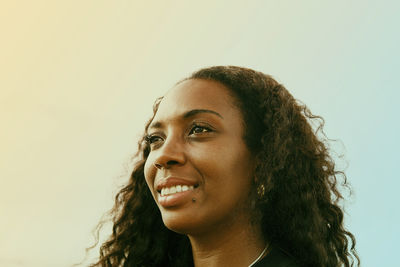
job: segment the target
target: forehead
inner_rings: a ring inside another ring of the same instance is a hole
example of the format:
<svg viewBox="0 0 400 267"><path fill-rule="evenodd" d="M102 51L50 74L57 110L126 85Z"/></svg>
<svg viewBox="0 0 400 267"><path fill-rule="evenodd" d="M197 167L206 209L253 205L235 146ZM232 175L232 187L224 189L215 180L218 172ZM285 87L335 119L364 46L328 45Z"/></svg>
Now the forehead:
<svg viewBox="0 0 400 267"><path fill-rule="evenodd" d="M187 80L180 83L168 91L160 103L158 110L154 119L157 120L161 120L165 117L177 115L177 116L193 109L206 109L215 111L221 114L229 115L232 111L236 117L240 112L234 104L234 99L230 93L229 89L222 84L214 81L195 79Z"/></svg>

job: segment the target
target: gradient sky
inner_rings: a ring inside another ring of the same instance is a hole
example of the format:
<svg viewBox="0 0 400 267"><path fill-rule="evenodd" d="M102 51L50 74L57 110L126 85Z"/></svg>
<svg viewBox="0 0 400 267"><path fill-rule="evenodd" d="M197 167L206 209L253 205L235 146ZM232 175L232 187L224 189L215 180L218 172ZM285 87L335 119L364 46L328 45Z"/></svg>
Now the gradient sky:
<svg viewBox="0 0 400 267"><path fill-rule="evenodd" d="M0 266L40 267L68 266L81 260L92 241L91 232L101 217L112 205L113 196L126 179L139 135L151 112L152 103L177 81L199 68L214 65L240 65L270 74L286 86L295 97L309 106L312 112L325 117L327 137L340 140L332 146L345 156L339 165L345 168L354 193L346 204L346 226L357 237L357 247L364 266L395 266L398 246L400 218L398 206L400 181L397 173L400 124L398 117L400 24L398 1L337 0L333 1L167 1L97 1L36 1L1 1L0 9L0 176Z"/></svg>

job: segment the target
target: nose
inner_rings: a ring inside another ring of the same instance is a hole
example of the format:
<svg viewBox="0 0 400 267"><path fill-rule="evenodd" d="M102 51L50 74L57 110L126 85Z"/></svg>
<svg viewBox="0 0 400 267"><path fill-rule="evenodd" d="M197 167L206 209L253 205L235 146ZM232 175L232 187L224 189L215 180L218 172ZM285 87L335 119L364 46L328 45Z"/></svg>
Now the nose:
<svg viewBox="0 0 400 267"><path fill-rule="evenodd" d="M186 156L185 156L183 144L180 142L175 138L167 139L169 138L167 138L160 148L156 150L157 154L155 158L154 165L157 169L168 169L172 167L173 166L177 166L182 165L184 164L186 160Z"/></svg>

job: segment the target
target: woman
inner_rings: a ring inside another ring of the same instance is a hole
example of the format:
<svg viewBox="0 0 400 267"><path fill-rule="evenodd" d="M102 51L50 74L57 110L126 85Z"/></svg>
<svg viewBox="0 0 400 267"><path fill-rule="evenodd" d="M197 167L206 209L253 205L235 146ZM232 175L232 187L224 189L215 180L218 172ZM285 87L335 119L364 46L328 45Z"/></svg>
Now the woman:
<svg viewBox="0 0 400 267"><path fill-rule="evenodd" d="M355 242L354 236L343 228L343 212L337 203L342 197L337 187L337 177L345 175L337 170L326 146L309 124L310 119L320 118L311 114L305 106L299 105L286 89L269 76L249 69L230 66L219 66L200 70L179 83L155 103L153 116L145 128L145 134L139 145L138 159L128 184L118 193L114 210L114 223L112 236L101 247L99 261L92 266L295 266L351 266L359 260L354 248Z"/></svg>

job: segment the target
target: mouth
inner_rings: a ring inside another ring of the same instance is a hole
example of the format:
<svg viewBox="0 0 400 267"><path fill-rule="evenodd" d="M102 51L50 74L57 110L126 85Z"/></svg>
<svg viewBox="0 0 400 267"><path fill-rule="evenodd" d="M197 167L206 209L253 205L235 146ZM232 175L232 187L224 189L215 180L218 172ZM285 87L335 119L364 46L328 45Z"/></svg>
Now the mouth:
<svg viewBox="0 0 400 267"><path fill-rule="evenodd" d="M196 187L197 189L198 185L175 185L173 186L167 187L161 188L163 189L156 191L162 196L167 196L179 193L189 191L193 191Z"/></svg>
<svg viewBox="0 0 400 267"><path fill-rule="evenodd" d="M170 176L168 177L163 179L157 182L155 188L158 193L162 196L178 193L183 192L190 190L193 190L199 186L199 184L197 181L185 179L178 177L174 177Z"/></svg>
<svg viewBox="0 0 400 267"><path fill-rule="evenodd" d="M179 178L177 177L169 177L159 181L156 186L156 191L158 194L157 200L159 204L165 208L175 208L179 206L183 206L187 203L192 203L192 199L194 198L196 193L195 190L199 187L199 183L197 181Z"/></svg>

